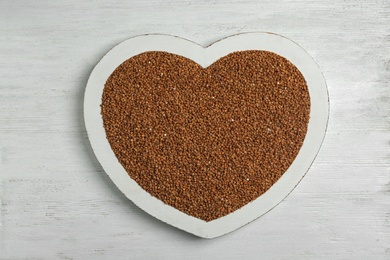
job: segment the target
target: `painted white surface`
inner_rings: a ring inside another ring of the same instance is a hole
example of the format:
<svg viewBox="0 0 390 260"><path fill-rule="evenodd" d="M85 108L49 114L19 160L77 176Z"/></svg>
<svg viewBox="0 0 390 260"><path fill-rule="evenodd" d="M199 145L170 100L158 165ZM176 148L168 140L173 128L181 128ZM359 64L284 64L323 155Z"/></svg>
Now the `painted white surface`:
<svg viewBox="0 0 390 260"><path fill-rule="evenodd" d="M0 195L1 202L0 229L0 259L116 259L347 259L390 259L390 2L386 0L282 1L176 1L172 0L158 1L42 1L2 0L0 4ZM83 94L88 77L94 65L115 44L133 36L145 33L161 33L177 35L205 46L223 37L246 31L271 31L292 39L304 48L319 63L327 82L330 98L330 119L327 135L317 159L299 186L276 208L261 218L230 234L213 240L200 239L162 223L140 210L119 192L102 170L92 152L87 138L82 115Z"/></svg>
<svg viewBox="0 0 390 260"><path fill-rule="evenodd" d="M325 81L323 75L318 66L305 50L292 41L282 36L271 33L259 33L242 33L221 39L205 48L188 40L175 36L156 34L141 35L126 40L117 45L106 54L94 68L88 80L84 98L84 119L88 137L95 155L100 164L113 182L122 192L127 197L139 207L158 219L188 232L204 238L214 238L231 232L247 224L268 212L280 203L298 184L309 169L318 153L324 137L328 122L329 106L329 99ZM283 175L269 190L253 201L228 215L209 222L190 216L164 203L151 195L131 179L116 157L106 137L103 119L101 115L101 102L106 81L117 67L130 58L147 51L162 51L180 55L192 60L205 68L233 51L262 50L273 52L287 59L297 67L304 77L307 83L310 96L310 117L307 132L302 146L294 161Z"/></svg>

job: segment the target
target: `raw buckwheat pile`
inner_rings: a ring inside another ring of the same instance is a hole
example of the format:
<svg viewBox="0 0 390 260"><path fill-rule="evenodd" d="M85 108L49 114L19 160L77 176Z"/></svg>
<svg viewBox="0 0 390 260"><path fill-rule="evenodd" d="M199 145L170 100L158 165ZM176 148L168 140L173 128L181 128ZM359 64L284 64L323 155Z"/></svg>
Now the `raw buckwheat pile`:
<svg viewBox="0 0 390 260"><path fill-rule="evenodd" d="M181 56L163 52L146 52L128 59L117 68L107 80L102 99L101 112L108 141L119 161L129 174L144 190L165 203L187 214L206 221L210 221L226 215L253 201L269 189L285 172L298 154L306 134L310 113L310 99L305 79L296 67L286 59L273 53L264 51L243 51L232 53L220 59L206 69L194 62Z"/></svg>

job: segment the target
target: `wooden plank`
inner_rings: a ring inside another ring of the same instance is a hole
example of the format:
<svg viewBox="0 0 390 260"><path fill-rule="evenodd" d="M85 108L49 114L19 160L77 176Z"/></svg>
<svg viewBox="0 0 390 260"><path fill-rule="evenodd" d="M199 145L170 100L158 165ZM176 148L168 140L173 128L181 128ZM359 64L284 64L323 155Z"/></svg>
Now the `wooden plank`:
<svg viewBox="0 0 390 260"><path fill-rule="evenodd" d="M0 135L0 259L104 259L119 258L142 259L287 259L390 259L390 2L385 0L281 1L221 1L191 0L117 1L97 0L92 3L76 1L19 1L3 0L0 4ZM101 57L116 44L132 36L147 33L163 33L181 36L205 46L225 36L247 31L268 31L281 34L297 42L313 56L322 69L328 85L331 106L328 132L319 155L307 175L293 192L277 207L263 217L235 232L214 240L199 239L162 223L143 212L121 194L105 174L93 154L88 142L82 117L83 92L90 72Z"/></svg>

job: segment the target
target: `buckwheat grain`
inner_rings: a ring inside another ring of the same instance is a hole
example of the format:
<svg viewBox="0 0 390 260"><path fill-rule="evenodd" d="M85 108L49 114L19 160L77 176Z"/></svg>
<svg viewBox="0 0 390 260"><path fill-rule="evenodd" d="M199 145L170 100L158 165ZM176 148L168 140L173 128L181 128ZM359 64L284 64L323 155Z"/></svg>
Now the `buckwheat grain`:
<svg viewBox="0 0 390 260"><path fill-rule="evenodd" d="M107 80L102 99L101 112L108 141L119 161L131 177L145 190L165 203L187 214L206 221L210 221L226 215L249 203L263 194L283 175L298 154L306 134L310 113L310 98L304 77L294 65L286 59L273 53L264 51L243 51L232 53L220 59L205 69L187 58L163 52L146 52L133 57L121 64Z"/></svg>

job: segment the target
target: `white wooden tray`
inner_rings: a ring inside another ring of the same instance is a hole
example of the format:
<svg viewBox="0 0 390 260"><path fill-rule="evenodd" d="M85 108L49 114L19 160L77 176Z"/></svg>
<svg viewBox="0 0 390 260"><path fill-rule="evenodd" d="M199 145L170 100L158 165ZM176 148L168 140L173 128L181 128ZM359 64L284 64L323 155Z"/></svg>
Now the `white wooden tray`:
<svg viewBox="0 0 390 260"><path fill-rule="evenodd" d="M284 37L269 33L246 33L225 38L205 48L187 40L172 36L164 35L143 35L132 38L121 43L108 52L95 67L91 74L87 84L84 101L84 114L86 127L91 144L97 158L106 172L117 187L131 200L142 209L160 220L178 228L204 238L212 238L220 236L237 229L263 215L282 201L296 186L305 175L320 149L326 130L328 118L328 94L325 81L319 68L313 59L300 47L296 43ZM121 63L135 55L148 51L164 51L183 56L192 60L204 67L208 66L220 58L232 52L245 50L264 50L273 52L290 60L302 73L307 83L311 101L311 110L307 134L299 153L294 162L278 181L265 193L257 199L234 212L221 218L208 222L193 217L165 204L141 188L127 173L118 161L107 140L101 114L101 98L106 80Z"/></svg>

